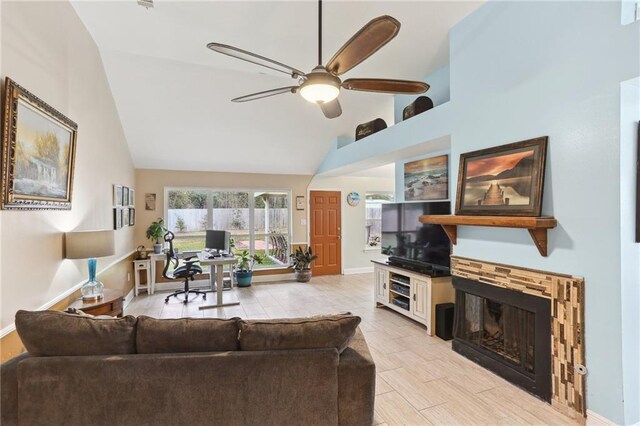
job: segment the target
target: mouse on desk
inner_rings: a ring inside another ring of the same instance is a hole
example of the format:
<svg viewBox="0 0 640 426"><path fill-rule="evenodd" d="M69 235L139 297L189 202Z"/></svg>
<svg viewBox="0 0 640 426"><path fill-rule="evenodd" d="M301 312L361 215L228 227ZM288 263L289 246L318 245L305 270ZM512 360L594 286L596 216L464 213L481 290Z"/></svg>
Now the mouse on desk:
<svg viewBox="0 0 640 426"><path fill-rule="evenodd" d="M213 259L221 257L221 255L217 253L213 253L208 256L208 259Z"/></svg>

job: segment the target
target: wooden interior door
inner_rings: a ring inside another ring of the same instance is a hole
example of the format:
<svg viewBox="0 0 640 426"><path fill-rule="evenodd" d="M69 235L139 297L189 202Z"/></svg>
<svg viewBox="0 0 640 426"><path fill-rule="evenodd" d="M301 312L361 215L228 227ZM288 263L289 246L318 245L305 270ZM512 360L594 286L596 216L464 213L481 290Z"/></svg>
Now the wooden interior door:
<svg viewBox="0 0 640 426"><path fill-rule="evenodd" d="M330 275L341 274L341 192L337 191L310 191L310 244L314 254L319 256L312 264L312 271L313 275Z"/></svg>

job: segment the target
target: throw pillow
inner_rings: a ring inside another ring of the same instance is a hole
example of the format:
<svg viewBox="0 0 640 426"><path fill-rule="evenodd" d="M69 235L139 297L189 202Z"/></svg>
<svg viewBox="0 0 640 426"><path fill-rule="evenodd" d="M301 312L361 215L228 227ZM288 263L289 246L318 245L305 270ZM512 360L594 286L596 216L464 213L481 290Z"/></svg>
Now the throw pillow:
<svg viewBox="0 0 640 426"><path fill-rule="evenodd" d="M240 349L245 351L280 350L299 349L336 348L340 353L346 349L362 318L348 314L320 316L315 317L271 320L244 320L240 322Z"/></svg>
<svg viewBox="0 0 640 426"><path fill-rule="evenodd" d="M138 319L137 339L137 353L174 353L234 351L238 350L238 337L239 327L238 322L239 318L223 319L192 318L172 319L157 319L141 315Z"/></svg>
<svg viewBox="0 0 640 426"><path fill-rule="evenodd" d="M135 354L136 318L132 316L127 316L123 318L107 319L70 314L58 311L27 311L21 310L16 313L15 323L18 334L30 355L35 356L67 356Z"/></svg>

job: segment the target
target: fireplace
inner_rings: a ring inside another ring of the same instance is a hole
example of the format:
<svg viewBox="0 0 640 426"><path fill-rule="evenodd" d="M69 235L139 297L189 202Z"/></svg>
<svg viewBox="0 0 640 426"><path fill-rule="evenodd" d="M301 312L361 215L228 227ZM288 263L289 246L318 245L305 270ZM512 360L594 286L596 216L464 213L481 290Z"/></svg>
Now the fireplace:
<svg viewBox="0 0 640 426"><path fill-rule="evenodd" d="M521 292L454 276L453 283L456 293L456 311L455 316L453 349L459 353L546 401L551 403L551 367L552 363L551 344L551 313L550 300Z"/></svg>
<svg viewBox="0 0 640 426"><path fill-rule="evenodd" d="M586 415L585 395L586 371L584 352L584 278L565 274L530 269L478 260L451 256L451 272L456 287L462 292L490 300L486 310L498 320L489 319L488 332L497 328L514 315L529 316L521 311L508 312L504 319L504 309L497 306L506 304L534 314L533 325L533 342L535 347L532 358L527 355L531 334L514 340L523 344L525 349L513 356L513 347L520 347L520 343L514 344L511 330L501 331L508 337L490 342L485 346L511 351L511 361L498 353L485 356L488 348L456 337L453 344L457 351L477 362L484 362L486 366L509 379L534 393L539 389L550 389L542 382L549 375L541 374L544 368L550 368L551 405L568 416L583 421ZM551 330L548 339L538 340L542 330ZM501 292L479 294L487 287ZM538 304L528 296L542 300L547 307ZM523 330L530 330L531 321L527 319ZM517 298L516 303L507 298L509 294ZM477 299L470 298L470 303L481 304ZM547 354L551 354L548 362L541 360ZM481 300L483 316L485 302ZM547 351L542 349L545 344L549 345ZM484 316L479 324L485 325ZM550 326L544 318L550 318ZM545 401L550 399L546 396L541 396ZM456 306L456 312L463 312ZM535 381L540 374L540 382ZM544 308L548 314L542 314ZM461 303L467 302L461 298Z"/></svg>

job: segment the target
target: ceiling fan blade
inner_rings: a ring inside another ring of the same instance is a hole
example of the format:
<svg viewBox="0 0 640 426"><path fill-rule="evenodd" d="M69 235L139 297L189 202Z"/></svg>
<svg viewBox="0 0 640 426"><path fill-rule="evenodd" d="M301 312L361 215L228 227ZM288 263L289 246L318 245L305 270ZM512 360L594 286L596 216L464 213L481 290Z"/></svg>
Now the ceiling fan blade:
<svg viewBox="0 0 640 426"><path fill-rule="evenodd" d="M349 90L398 94L418 94L426 92L430 86L426 83L418 81L414 81L387 79L347 79L342 83L342 87Z"/></svg>
<svg viewBox="0 0 640 426"><path fill-rule="evenodd" d="M325 116L330 119L339 117L342 113L342 109L338 99L325 103L318 103L321 109Z"/></svg>
<svg viewBox="0 0 640 426"><path fill-rule="evenodd" d="M281 63L253 53L228 45L213 42L206 45L208 48L216 52L224 54L242 60L274 70L281 72L290 76L293 78L297 78L306 74L303 72Z"/></svg>
<svg viewBox="0 0 640 426"><path fill-rule="evenodd" d="M374 19L368 23L346 42L328 63L326 67L328 71L333 73L338 76L345 73L359 64L376 52L394 38L398 33L400 29L400 22L390 16L385 15Z"/></svg>
<svg viewBox="0 0 640 426"><path fill-rule="evenodd" d="M239 97L232 99L232 102L246 102L264 98L286 93L294 93L298 90L299 86L287 86L289 87L284 87L255 93Z"/></svg>

